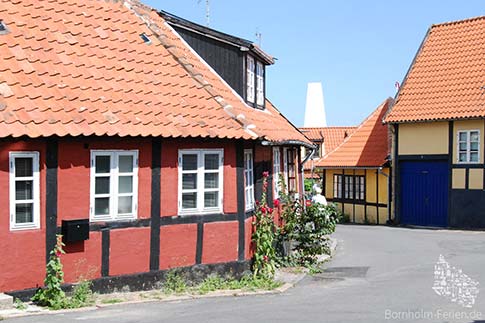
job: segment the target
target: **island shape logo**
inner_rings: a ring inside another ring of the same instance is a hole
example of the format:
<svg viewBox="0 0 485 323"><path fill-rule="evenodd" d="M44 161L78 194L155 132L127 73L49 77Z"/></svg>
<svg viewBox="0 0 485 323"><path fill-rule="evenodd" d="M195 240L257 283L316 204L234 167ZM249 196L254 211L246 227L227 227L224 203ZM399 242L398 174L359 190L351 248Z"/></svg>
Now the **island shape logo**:
<svg viewBox="0 0 485 323"><path fill-rule="evenodd" d="M446 298L455 303L467 308L471 308L474 304L479 292L478 284L480 284L462 272L462 270L451 266L442 255L440 255L438 261L435 265L434 274L434 281L433 290L439 295Z"/></svg>

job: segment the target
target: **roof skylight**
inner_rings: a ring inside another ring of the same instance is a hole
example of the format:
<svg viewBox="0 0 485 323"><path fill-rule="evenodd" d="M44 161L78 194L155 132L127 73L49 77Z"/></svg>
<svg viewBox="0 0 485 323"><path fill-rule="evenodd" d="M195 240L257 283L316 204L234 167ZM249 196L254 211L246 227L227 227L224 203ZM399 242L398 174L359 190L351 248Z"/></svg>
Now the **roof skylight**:
<svg viewBox="0 0 485 323"><path fill-rule="evenodd" d="M151 40L150 39L146 33L142 33L141 35L140 33L140 36L145 43L150 44L151 44Z"/></svg>

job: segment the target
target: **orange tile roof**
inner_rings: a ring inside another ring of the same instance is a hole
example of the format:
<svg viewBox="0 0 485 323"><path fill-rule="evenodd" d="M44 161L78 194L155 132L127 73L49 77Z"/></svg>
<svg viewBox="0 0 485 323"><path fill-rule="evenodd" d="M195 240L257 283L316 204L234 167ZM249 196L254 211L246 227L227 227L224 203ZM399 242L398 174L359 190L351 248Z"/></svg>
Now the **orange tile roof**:
<svg viewBox="0 0 485 323"><path fill-rule="evenodd" d="M116 1L76 0L0 0L0 17L10 32L0 35L0 136L27 137L81 135L191 137L204 137L262 139L272 141L293 140L309 143L307 139L270 105L264 112L250 108L180 37L153 9L134 0ZM151 44L145 43L140 36L143 32L151 39Z"/></svg>
<svg viewBox="0 0 485 323"><path fill-rule="evenodd" d="M392 123L441 120L485 117L485 16L441 24L431 26L398 94L395 105L384 121Z"/></svg>
<svg viewBox="0 0 485 323"><path fill-rule="evenodd" d="M327 153L333 150L344 141L345 138L354 132L357 127L355 126L334 126L330 127L304 127L298 128L306 137L315 142L324 140L325 148L326 153Z"/></svg>
<svg viewBox="0 0 485 323"><path fill-rule="evenodd" d="M338 147L316 163L316 167L332 168L333 167L378 167L386 164L386 158L389 154L388 127L382 121L384 116L388 110L389 106L392 105L393 99L389 98L380 104L378 108L360 124L354 132L341 143Z"/></svg>

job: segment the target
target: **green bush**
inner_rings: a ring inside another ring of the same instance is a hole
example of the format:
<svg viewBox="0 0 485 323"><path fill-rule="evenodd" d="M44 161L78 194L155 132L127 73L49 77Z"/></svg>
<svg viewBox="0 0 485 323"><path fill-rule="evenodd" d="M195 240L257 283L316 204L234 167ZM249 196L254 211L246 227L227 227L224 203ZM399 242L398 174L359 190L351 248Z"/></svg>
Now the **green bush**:
<svg viewBox="0 0 485 323"><path fill-rule="evenodd" d="M175 270L169 270L165 278L165 281L163 285L163 291L167 294L178 294L185 293L187 290L187 284L184 278Z"/></svg>

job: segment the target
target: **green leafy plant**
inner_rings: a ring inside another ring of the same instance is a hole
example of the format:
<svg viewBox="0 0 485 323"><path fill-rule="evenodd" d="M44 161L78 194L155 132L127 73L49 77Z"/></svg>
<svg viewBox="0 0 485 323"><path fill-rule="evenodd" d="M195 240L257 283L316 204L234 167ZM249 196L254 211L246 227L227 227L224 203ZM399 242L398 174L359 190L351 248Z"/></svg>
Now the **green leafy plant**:
<svg viewBox="0 0 485 323"><path fill-rule="evenodd" d="M76 285L73 290L72 296L68 300L68 308L78 308L91 305L95 302L93 293L91 289L92 283L87 280L83 280Z"/></svg>
<svg viewBox="0 0 485 323"><path fill-rule="evenodd" d="M56 244L50 254L50 259L46 266L46 276L44 280L44 288L39 288L31 300L39 305L48 307L52 309L59 309L64 308L67 306L65 294L61 287L64 280L63 268L60 257L64 253L62 239L62 235L57 235Z"/></svg>
<svg viewBox="0 0 485 323"><path fill-rule="evenodd" d="M27 309L27 305L19 299L17 298L15 298L14 305L15 308L19 310L23 310Z"/></svg>
<svg viewBox="0 0 485 323"><path fill-rule="evenodd" d="M263 172L263 187L261 200L256 203L256 209L254 213L255 219L253 224L255 228L252 238L255 246L253 269L254 277L258 276L273 279L276 267L275 244L275 227L273 214L274 210L267 205L268 172Z"/></svg>
<svg viewBox="0 0 485 323"><path fill-rule="evenodd" d="M101 300L101 303L104 304L114 304L123 302L124 300L117 298L112 298L110 299L105 299Z"/></svg>
<svg viewBox="0 0 485 323"><path fill-rule="evenodd" d="M186 292L188 288L186 280L175 270L169 270L165 278L165 281L163 287L163 291L167 294L179 294L184 293Z"/></svg>

